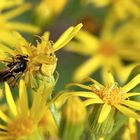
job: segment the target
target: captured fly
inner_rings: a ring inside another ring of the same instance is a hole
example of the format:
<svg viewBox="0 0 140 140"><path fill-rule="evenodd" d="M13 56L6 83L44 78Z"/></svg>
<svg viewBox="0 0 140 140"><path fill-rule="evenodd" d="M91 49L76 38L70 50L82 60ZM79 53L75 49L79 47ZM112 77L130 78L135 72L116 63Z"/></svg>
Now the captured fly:
<svg viewBox="0 0 140 140"><path fill-rule="evenodd" d="M14 86L16 82L16 78L17 80L16 76L23 73L27 66L28 59L27 61L28 56L21 55L17 55L11 59L13 59L13 60L12 62L8 62L7 67L8 68L6 68L2 71L0 73L0 82L3 82L8 81L13 78L14 79L10 81L12 82L7 82L12 86Z"/></svg>

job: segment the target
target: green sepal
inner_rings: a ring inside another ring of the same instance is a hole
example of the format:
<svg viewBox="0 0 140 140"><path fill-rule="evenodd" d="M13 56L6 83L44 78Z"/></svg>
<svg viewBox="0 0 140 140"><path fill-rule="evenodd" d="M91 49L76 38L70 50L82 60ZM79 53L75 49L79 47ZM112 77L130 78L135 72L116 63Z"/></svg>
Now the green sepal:
<svg viewBox="0 0 140 140"><path fill-rule="evenodd" d="M100 124L101 123L98 123L99 116L102 108L102 105L94 105L94 107L92 109L90 114L89 115L88 119L89 123L90 133L91 137L95 137L95 139L99 138L100 137L105 136L110 133L111 133L112 130L114 125L115 115L115 108L112 107L111 111L104 122Z"/></svg>
<svg viewBox="0 0 140 140"><path fill-rule="evenodd" d="M122 129L128 120L128 118L119 112L117 112L115 116L115 121L114 126L110 134L108 134L105 138L105 140L117 140L118 136L121 136L123 131L122 130Z"/></svg>
<svg viewBox="0 0 140 140"><path fill-rule="evenodd" d="M81 140L82 135L84 128L84 123L83 122L75 124L74 124L67 122L65 121L67 120L62 120L60 126L60 130L59 128L60 132L60 134L59 132L61 140Z"/></svg>

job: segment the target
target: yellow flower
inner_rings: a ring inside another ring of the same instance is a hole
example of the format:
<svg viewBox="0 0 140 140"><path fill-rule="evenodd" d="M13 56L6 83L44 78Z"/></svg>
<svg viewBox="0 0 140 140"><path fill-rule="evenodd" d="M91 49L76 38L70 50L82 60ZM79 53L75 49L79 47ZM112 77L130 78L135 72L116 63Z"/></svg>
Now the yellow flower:
<svg viewBox="0 0 140 140"><path fill-rule="evenodd" d="M37 16L35 18L37 19L35 19L37 24L45 26L44 25L52 20L61 13L62 9L63 10L65 6L68 1L69 0L54 0L56 1L48 0L42 0L38 6L36 7L35 11Z"/></svg>
<svg viewBox="0 0 140 140"><path fill-rule="evenodd" d="M138 96L140 96L140 93L130 92L129 91L134 88L134 87L140 83L140 74L135 77L128 83L122 87L120 86L115 82L113 77L111 73L110 72L106 74L105 84L103 85L99 83L95 80L94 79L90 79L90 81L94 84L92 84L89 86L88 86L81 84L72 84L71 86L73 85L78 86L82 88L88 90L86 91L82 91L84 90L78 91L73 91L64 93L56 96L55 100L56 104L58 107L62 105L65 101L65 100L71 96L79 96L84 97L87 99L83 102L85 106L93 105L97 104L98 106L99 104L103 105L99 116L98 121L99 124L104 122L108 116L111 111L115 109L119 111L128 117L131 117L137 120L138 121L140 121L140 114L139 116L137 112L134 111L140 111L140 103L131 99L131 97Z"/></svg>
<svg viewBox="0 0 140 140"><path fill-rule="evenodd" d="M12 44L11 48L6 46L2 45L1 44L1 48L0 52L1 52L0 60L13 61L12 58L8 57L11 56L16 57L16 55L28 56L28 62L27 67L24 73L25 77L25 83L33 88L37 87L39 83L37 83L45 77L43 76L47 76L49 80L49 78L53 77L53 73L55 69L57 63L57 59L55 55L55 52L65 46L78 32L82 26L82 24L80 24L74 27L73 26L67 29L58 40L54 43L53 42L49 40L49 33L47 32L46 31L42 37L38 37L41 39L41 42L37 41L37 45L36 46L27 42L20 34L16 33L12 33L7 35L9 37L4 39L9 39L10 44ZM37 80L38 78L38 82Z"/></svg>
<svg viewBox="0 0 140 140"><path fill-rule="evenodd" d="M5 85L5 91L6 101L9 108L8 110L8 114L7 114L1 110L0 111L0 117L3 123L0 124L0 139L5 140L16 140L21 138L28 139L29 137L33 140L33 138L31 138L32 134L37 131L37 126L43 114L46 109L47 105L46 106L46 101L39 92L34 92L33 101L32 99L31 107L29 107L28 93L27 93L24 81L22 80L20 80L19 89L19 95L16 103L14 100L13 95L11 92L10 88L6 82Z"/></svg>
<svg viewBox="0 0 140 140"><path fill-rule="evenodd" d="M89 3L94 3L97 7L101 7L111 5L112 7L112 9L117 16L122 19L123 19L129 16L130 15L135 16L133 17L138 17L140 14L139 15L140 11L140 4L139 0L114 0L116 1L112 0L88 0Z"/></svg>
<svg viewBox="0 0 140 140"><path fill-rule="evenodd" d="M11 10L5 11L1 11L0 14L0 32L1 36L0 37L0 42L2 37L2 40L4 36L6 39L6 35L4 34L8 34L11 31L20 31L27 32L36 33L40 32L40 29L37 27L30 24L20 22L16 21L11 21L11 19L12 19L26 11L31 8L31 5L29 4L23 4L22 6L18 6L18 7Z"/></svg>
<svg viewBox="0 0 140 140"><path fill-rule="evenodd" d="M90 58L75 71L73 79L76 81L80 81L82 80L93 73L98 69L101 68L102 72L102 77L104 77L105 73L108 69L116 73L120 81L123 82L126 80L129 74L136 64L137 63L134 63L130 65L125 66L123 63L123 60L130 60L131 57L132 59L136 51L130 46L129 47L125 46L123 46L123 42L121 39L123 38L124 34L118 34L119 30L115 32L111 33L111 30L110 32L105 29L101 34L101 37L99 38L85 31L80 31L76 37L76 41L74 41L70 42L66 48L66 50L72 51L87 56L91 56ZM127 47L127 51L126 48L126 47Z"/></svg>
<svg viewBox="0 0 140 140"><path fill-rule="evenodd" d="M23 0L0 0L0 11L3 10L8 9L6 8L10 8L23 3Z"/></svg>

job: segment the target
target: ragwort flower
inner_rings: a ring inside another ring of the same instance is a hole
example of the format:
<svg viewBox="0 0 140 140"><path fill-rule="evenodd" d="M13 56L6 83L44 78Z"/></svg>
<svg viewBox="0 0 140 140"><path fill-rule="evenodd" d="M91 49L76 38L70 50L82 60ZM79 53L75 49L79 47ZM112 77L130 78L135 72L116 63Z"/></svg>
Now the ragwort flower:
<svg viewBox="0 0 140 140"><path fill-rule="evenodd" d="M40 79L42 82L42 78L47 77L47 79L53 81L53 75L57 62L57 57L55 56L55 52L65 46L78 32L82 26L82 24L80 24L74 27L71 27L65 31L59 39L54 43L53 42L49 40L49 34L47 31L42 37L38 37L41 39L41 42L37 41L37 45L34 45L27 42L20 34L16 33L12 33L9 35L8 35L11 40L11 44L14 44L10 47L2 45L1 44L1 48L0 52L1 52L0 60L11 61L13 61L11 56L15 57L17 55L28 56L28 62L27 67L24 73L25 79L25 83L29 86L33 88L34 88L38 87L39 81Z"/></svg>
<svg viewBox="0 0 140 140"><path fill-rule="evenodd" d="M48 106L47 107L46 101L40 93L36 92L34 92L33 101L32 99L31 107L29 107L29 104L28 93L27 93L25 84L23 80L20 80L19 89L19 95L16 102L14 99L9 86L6 82L5 85L5 92L6 100L8 107L8 114L5 112L1 110L0 111L0 118L3 123L0 124L0 139L5 140L12 140L25 139L27 140L29 137L31 140L35 140L34 139L38 131L38 127L37 126L44 112Z"/></svg>
<svg viewBox="0 0 140 140"><path fill-rule="evenodd" d="M98 69L101 68L102 76L103 77L108 69L111 69L111 71L115 72L120 81L123 82L126 80L129 74L136 64L137 62L130 65L125 66L125 63L124 65L123 60L125 60L129 61L131 57L132 58L132 60L134 55L137 51L131 46L128 47L125 43L125 47L124 45L123 47L124 43L122 39L125 34L119 34L120 30L117 31L112 33L106 30L106 29L101 33L101 37L99 38L85 31L80 31L76 37L76 40L69 43L67 47L66 46L66 50L74 52L79 53L86 56L91 56L86 62L77 68L77 69L74 74L74 78L72 78L76 81L80 81L82 80L93 73Z"/></svg>
<svg viewBox="0 0 140 140"><path fill-rule="evenodd" d="M128 117L131 117L137 120L138 121L140 121L140 115L136 112L134 111L139 111L140 109L140 103L137 101L132 100L131 97L136 96L140 96L140 93L130 92L129 91L134 88L134 87L140 83L140 75L138 75L135 77L128 83L122 87L120 86L115 82L113 77L111 73L110 72L106 74L105 84L103 85L99 83L95 80L94 79L90 79L90 81L94 84L92 84L89 86L88 86L81 84L71 84L77 86L78 86L84 89L86 89L86 91L83 90L79 91L68 91L59 95L57 95L55 99L56 103L56 106L61 106L65 101L65 100L71 96L79 96L84 97L87 99L83 102L85 106L93 105L97 104L98 105L103 105L99 115L98 122L99 124L104 122L108 116L111 111L115 109L116 110L117 110Z"/></svg>

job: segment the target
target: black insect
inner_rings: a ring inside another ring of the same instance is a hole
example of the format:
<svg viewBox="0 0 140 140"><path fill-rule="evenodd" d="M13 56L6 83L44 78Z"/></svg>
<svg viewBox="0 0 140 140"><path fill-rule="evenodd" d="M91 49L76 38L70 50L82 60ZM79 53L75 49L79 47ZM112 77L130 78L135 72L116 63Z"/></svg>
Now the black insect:
<svg viewBox="0 0 140 140"><path fill-rule="evenodd" d="M22 74L25 70L26 69L28 60L27 61L28 56L22 55L17 55L14 57L12 57L13 61L11 62L8 61L7 68L6 68L2 71L0 73L0 82L8 81L9 79L13 78L13 80L9 83L13 85L14 85L16 81L16 75L18 74Z"/></svg>

